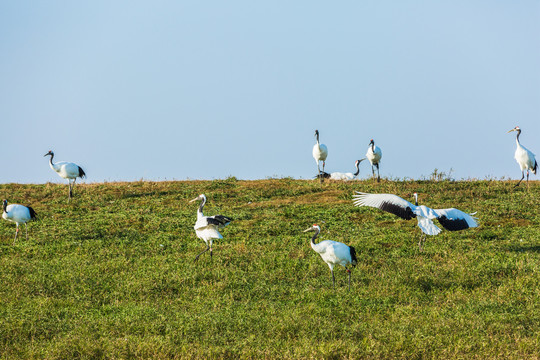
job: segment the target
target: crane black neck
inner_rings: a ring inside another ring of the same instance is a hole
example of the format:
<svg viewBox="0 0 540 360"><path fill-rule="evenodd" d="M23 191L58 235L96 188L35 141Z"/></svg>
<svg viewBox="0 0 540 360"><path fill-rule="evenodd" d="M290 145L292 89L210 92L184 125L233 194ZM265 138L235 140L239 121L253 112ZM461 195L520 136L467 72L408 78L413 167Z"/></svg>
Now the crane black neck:
<svg viewBox="0 0 540 360"><path fill-rule="evenodd" d="M521 133L521 129L518 129L517 131L516 140L519 144L519 137Z"/></svg>
<svg viewBox="0 0 540 360"><path fill-rule="evenodd" d="M202 215L203 212L203 208L206 202L206 198L203 197L203 198L198 210Z"/></svg>
<svg viewBox="0 0 540 360"><path fill-rule="evenodd" d="M7 212L7 201L3 201L3 212Z"/></svg>
<svg viewBox="0 0 540 360"><path fill-rule="evenodd" d="M316 229L315 232L315 233L312 238L311 241L312 244L314 245L318 244L315 241L318 236L320 232L320 229Z"/></svg>
<svg viewBox="0 0 540 360"><path fill-rule="evenodd" d="M357 176L358 176L360 170L359 169L359 163L356 163L356 167L357 171L352 175Z"/></svg>

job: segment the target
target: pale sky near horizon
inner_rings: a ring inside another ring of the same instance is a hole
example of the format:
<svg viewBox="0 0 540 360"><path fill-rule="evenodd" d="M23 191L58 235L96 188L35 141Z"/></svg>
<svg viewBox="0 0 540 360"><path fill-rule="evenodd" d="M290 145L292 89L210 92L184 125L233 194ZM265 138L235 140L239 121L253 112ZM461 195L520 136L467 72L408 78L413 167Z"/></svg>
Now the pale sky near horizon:
<svg viewBox="0 0 540 360"><path fill-rule="evenodd" d="M0 117L3 151L0 182L42 183L63 181L48 166L47 150L55 151L55 160L72 161L83 167L89 177L85 182L151 180L217 179L235 176L240 179L261 179L273 177L313 178L317 168L311 153L317 128L329 150L326 171L354 172L354 160L363 158L371 138L382 148L381 177L421 179L430 175L436 167L457 179L518 178L522 175L514 159L515 133L506 133L517 125L522 128L521 143L538 155L540 147L540 1L459 0L455 1L176 1L20 1L0 2ZM361 179L372 173L368 164L361 164Z"/></svg>

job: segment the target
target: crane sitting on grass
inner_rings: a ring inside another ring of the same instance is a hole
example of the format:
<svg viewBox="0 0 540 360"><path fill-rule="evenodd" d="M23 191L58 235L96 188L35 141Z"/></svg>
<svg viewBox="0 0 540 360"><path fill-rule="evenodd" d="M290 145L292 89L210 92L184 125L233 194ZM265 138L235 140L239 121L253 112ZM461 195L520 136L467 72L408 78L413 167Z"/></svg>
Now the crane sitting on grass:
<svg viewBox="0 0 540 360"><path fill-rule="evenodd" d="M357 263L356 252L354 247L346 245L340 242L330 240L326 240L316 243L315 241L320 232L320 228L317 224L315 224L303 232L316 231L311 240L311 246L315 252L317 252L330 268L332 276L333 288L335 288L335 277L333 271L334 265L341 265L346 269L348 276L349 290L350 288L351 274L351 270L346 267L350 264L354 268Z"/></svg>
<svg viewBox="0 0 540 360"><path fill-rule="evenodd" d="M527 186L529 186L528 182L529 180L529 170L536 174L538 168L538 164L533 153L529 150L520 144L519 137L521 133L521 129L517 125L516 127L508 131L508 133L515 131L517 132L516 139L516 145L517 145L514 157L519 165L522 172L522 177L518 183L514 186L517 187L521 183L524 178L524 171L527 170Z"/></svg>
<svg viewBox="0 0 540 360"><path fill-rule="evenodd" d="M207 246L206 249L201 252L196 256L195 261L197 261L200 255L209 250L212 259L212 249L213 239L221 239L223 238L218 229L229 224L233 220L230 218L222 215L208 216L203 216L203 208L207 200L206 195L202 194L196 198L191 200L191 202L202 200L197 212L197 220L194 227L197 237L203 240Z"/></svg>
<svg viewBox="0 0 540 360"><path fill-rule="evenodd" d="M53 170L61 177L68 180L69 189L69 193L68 202L72 196L72 191L77 177L83 179L86 175L84 171L81 167L74 163L66 162L62 161L62 162L53 163L54 153L52 150L43 156L50 156L50 160L49 163L52 170Z"/></svg>
<svg viewBox="0 0 540 360"><path fill-rule="evenodd" d="M26 232L26 239L28 240L27 222L32 220L36 218L36 212L30 207L17 204L10 204L9 206L7 200L3 200L3 212L2 217L6 220L11 221L16 223L16 230L14 242L16 241L19 230L19 224L24 223Z"/></svg>
<svg viewBox="0 0 540 360"><path fill-rule="evenodd" d="M418 226L424 234L418 243L420 251L422 251L422 246L425 241L426 235L438 235L442 230L434 224L432 220L437 219L442 226L447 230L452 231L461 230L478 226L473 215L477 212L469 214L455 208L443 209L432 209L424 205L418 206L418 194L414 192L415 201L415 205L398 196L391 194L369 194L356 191L357 195L353 195L353 202L355 206L367 206L376 208L393 214L403 219L408 220L416 217L418 220Z"/></svg>
<svg viewBox="0 0 540 360"><path fill-rule="evenodd" d="M323 171L317 176L325 179L338 180L352 180L358 176L360 170L359 169L359 164L366 159L365 158L360 160L356 160L355 165L357 171L354 173L348 173L334 172L330 174Z"/></svg>

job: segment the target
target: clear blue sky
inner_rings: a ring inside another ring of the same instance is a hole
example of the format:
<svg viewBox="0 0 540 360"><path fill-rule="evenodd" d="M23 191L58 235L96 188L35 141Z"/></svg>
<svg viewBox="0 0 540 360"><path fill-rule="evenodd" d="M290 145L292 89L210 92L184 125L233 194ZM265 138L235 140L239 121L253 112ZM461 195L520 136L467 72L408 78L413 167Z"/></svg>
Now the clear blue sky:
<svg viewBox="0 0 540 360"><path fill-rule="evenodd" d="M381 177L422 178L437 168L445 172L452 168L454 178L520 177L520 169L513 159L515 133L505 133L518 124L522 128L521 143L540 155L540 1L527 1L317 1L20 1L0 2L0 115L2 152L0 182L42 183L63 181L49 168L44 154L52 148L58 160L73 161L85 168L89 181L213 179L235 176L241 180L288 176L308 179L317 173L311 153L316 128L329 149L327 171L353 172L354 161L364 156L371 137L382 149ZM361 177L371 172L368 164L362 164Z"/></svg>

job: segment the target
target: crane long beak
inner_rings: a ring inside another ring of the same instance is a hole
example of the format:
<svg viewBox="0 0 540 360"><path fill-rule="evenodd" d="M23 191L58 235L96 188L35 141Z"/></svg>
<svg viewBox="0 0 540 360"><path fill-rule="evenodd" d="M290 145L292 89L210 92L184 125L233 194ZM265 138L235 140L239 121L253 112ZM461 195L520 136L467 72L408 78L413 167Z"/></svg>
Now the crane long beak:
<svg viewBox="0 0 540 360"><path fill-rule="evenodd" d="M195 198L189 201L189 203L193 202L198 200L200 198L196 197L198 198Z"/></svg>
<svg viewBox="0 0 540 360"><path fill-rule="evenodd" d="M312 231L314 229L311 227L303 231L304 232Z"/></svg>
<svg viewBox="0 0 540 360"><path fill-rule="evenodd" d="M516 131L516 129L512 129L507 132L508 133L515 131Z"/></svg>

